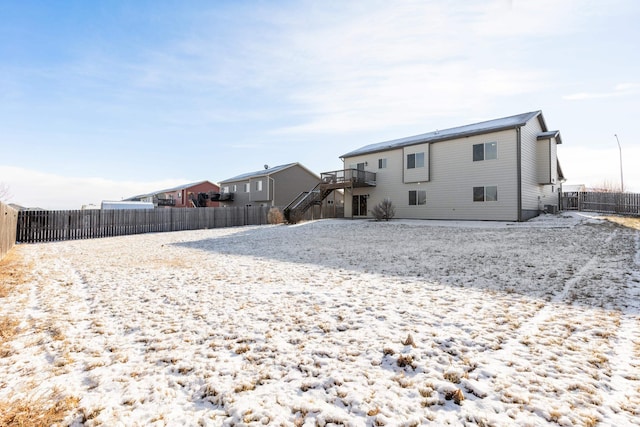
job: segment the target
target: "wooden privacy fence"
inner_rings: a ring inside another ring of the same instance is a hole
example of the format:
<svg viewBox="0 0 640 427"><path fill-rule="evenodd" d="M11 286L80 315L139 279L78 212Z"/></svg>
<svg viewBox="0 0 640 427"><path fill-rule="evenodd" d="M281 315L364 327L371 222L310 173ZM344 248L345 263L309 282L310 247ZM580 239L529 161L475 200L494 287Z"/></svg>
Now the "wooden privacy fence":
<svg viewBox="0 0 640 427"><path fill-rule="evenodd" d="M16 242L16 233L18 217L18 211L0 202L0 261L9 252Z"/></svg>
<svg viewBox="0 0 640 427"><path fill-rule="evenodd" d="M594 212L610 213L640 216L640 194L636 193L618 193L596 192L564 192L562 198L562 210L574 210Z"/></svg>
<svg viewBox="0 0 640 427"><path fill-rule="evenodd" d="M118 236L134 234L215 228L250 225L261 225L267 223L268 212L271 207L250 206L245 207L175 209L111 210L67 210L45 211L20 211L17 220L17 227L14 222L14 242L23 243L31 243Z"/></svg>

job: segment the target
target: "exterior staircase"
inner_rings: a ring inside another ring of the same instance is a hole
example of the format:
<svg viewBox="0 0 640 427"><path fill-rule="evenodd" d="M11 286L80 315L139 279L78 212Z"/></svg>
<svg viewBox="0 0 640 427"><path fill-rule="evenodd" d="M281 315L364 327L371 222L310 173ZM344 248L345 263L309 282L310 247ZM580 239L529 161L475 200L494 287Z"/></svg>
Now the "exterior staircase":
<svg viewBox="0 0 640 427"><path fill-rule="evenodd" d="M284 209L283 213L285 218L288 223L296 223L308 209L315 205L320 205L325 198L333 191L333 188L326 188L322 183L318 183L314 188L309 191L302 192Z"/></svg>
<svg viewBox="0 0 640 427"><path fill-rule="evenodd" d="M321 174L321 182L314 186L311 190L300 193L283 211L284 216L287 222L291 224L297 223L308 209L315 205L321 205L324 199L334 190L339 189L361 187L372 187L376 185L375 181L376 177L375 173L354 169L345 169L337 171L327 172Z"/></svg>

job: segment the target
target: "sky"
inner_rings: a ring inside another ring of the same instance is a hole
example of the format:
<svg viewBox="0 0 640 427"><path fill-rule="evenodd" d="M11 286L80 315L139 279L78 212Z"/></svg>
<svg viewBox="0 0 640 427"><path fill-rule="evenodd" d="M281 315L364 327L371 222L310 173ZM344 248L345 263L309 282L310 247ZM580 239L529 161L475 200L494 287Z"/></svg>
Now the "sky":
<svg viewBox="0 0 640 427"><path fill-rule="evenodd" d="M215 182L270 166L299 162L316 173L343 168L339 156L364 145L542 109L548 128L561 131L563 144L557 150L567 184L620 186L622 168L625 191L640 192L640 55L640 2L633 0L574 0L366 1L362 2L318 1L20 1L0 0L0 188L6 188L4 202L48 209L72 209L203 180Z"/></svg>

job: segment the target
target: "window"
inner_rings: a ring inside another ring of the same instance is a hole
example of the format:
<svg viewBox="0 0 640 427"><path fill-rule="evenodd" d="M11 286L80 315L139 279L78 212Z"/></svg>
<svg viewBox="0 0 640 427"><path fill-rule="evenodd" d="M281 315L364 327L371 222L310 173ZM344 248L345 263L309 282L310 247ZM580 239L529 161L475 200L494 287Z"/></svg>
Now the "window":
<svg viewBox="0 0 640 427"><path fill-rule="evenodd" d="M473 145L473 161L479 161L497 159L497 142L488 142L490 143L476 144Z"/></svg>
<svg viewBox="0 0 640 427"><path fill-rule="evenodd" d="M489 186L485 187L485 201L497 201L497 187L495 186Z"/></svg>
<svg viewBox="0 0 640 427"><path fill-rule="evenodd" d="M224 186L222 189L222 193L229 193L229 188L228 186Z"/></svg>
<svg viewBox="0 0 640 427"><path fill-rule="evenodd" d="M475 202L494 201L498 201L497 194L497 186L489 186L485 187L473 187L473 201Z"/></svg>
<svg viewBox="0 0 640 427"><path fill-rule="evenodd" d="M260 192L261 190L262 192L262 181L256 181L256 191Z"/></svg>
<svg viewBox="0 0 640 427"><path fill-rule="evenodd" d="M387 159L385 158L380 158L382 159L378 159L378 169L385 169L387 166Z"/></svg>
<svg viewBox="0 0 640 427"><path fill-rule="evenodd" d="M237 185L233 185L232 188L232 190L234 193L237 192ZM227 193L228 191L228 186L227 188Z"/></svg>
<svg viewBox="0 0 640 427"><path fill-rule="evenodd" d="M244 186L244 192L246 193L250 192L250 183L245 183Z"/></svg>
<svg viewBox="0 0 640 427"><path fill-rule="evenodd" d="M422 168L424 167L424 152L420 153L407 154L407 169Z"/></svg>
<svg viewBox="0 0 640 427"><path fill-rule="evenodd" d="M426 205L426 191L422 190L410 190L409 193L409 205Z"/></svg>

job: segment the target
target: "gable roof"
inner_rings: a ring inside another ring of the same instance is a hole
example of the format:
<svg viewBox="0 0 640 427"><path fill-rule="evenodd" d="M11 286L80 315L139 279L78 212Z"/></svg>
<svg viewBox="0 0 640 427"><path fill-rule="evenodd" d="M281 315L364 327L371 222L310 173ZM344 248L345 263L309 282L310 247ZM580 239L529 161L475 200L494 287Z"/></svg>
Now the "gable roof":
<svg viewBox="0 0 640 427"><path fill-rule="evenodd" d="M267 176L271 175L286 169L294 166L298 166L302 168L311 174L316 175L308 169L299 163L295 162L277 166L253 172L243 174L224 180L220 182L221 184L226 183L246 180L258 177Z"/></svg>
<svg viewBox="0 0 640 427"><path fill-rule="evenodd" d="M123 200L128 201L144 197L154 196L158 194L172 192L181 190L202 184L204 183L208 183L212 185L217 186L216 185L207 180L202 180L204 181L200 181L181 185L171 188L138 195L125 199Z"/></svg>
<svg viewBox="0 0 640 427"><path fill-rule="evenodd" d="M547 128L542 115L542 111L539 110L507 117L451 128L403 138L368 145L352 151L345 154L339 157L343 158L400 148L427 142L435 142L453 139L503 130L516 128L524 125L531 120L537 117L540 121L543 132L547 132Z"/></svg>
<svg viewBox="0 0 640 427"><path fill-rule="evenodd" d="M562 141L560 136L560 132L556 130L552 131L550 131L539 133L537 136L537 140L542 140L546 139L555 138L557 144L562 144Z"/></svg>
<svg viewBox="0 0 640 427"><path fill-rule="evenodd" d="M209 183L213 185L216 185L207 180L202 180L204 181L201 181L185 184L171 188L158 191L149 194L156 194L170 192L176 191L196 186L205 183Z"/></svg>

